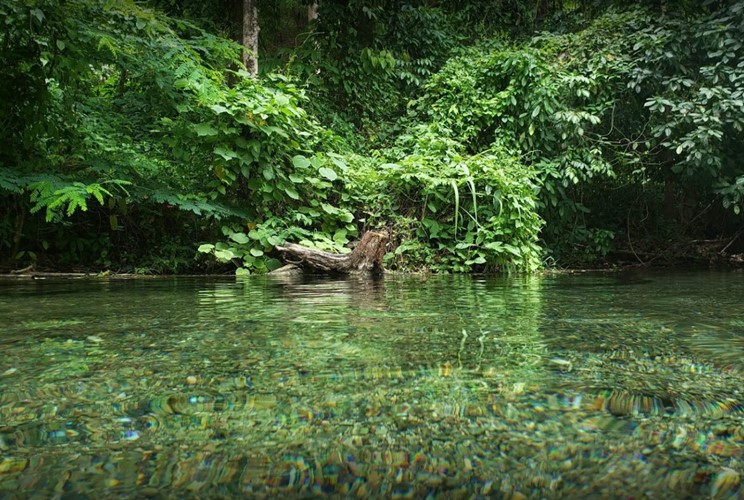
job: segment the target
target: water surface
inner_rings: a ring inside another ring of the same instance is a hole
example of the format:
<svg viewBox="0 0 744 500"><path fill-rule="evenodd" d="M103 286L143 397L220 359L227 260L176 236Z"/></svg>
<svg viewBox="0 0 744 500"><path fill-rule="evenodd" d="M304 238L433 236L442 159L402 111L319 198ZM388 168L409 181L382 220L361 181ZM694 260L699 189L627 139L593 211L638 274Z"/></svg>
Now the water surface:
<svg viewBox="0 0 744 500"><path fill-rule="evenodd" d="M674 274L594 274L511 278L431 276L387 277L381 280L253 277L245 279L40 280L0 282L0 497L244 497L559 498L591 497L678 498L706 496L742 499L741 475L744 469L744 273L691 272Z"/></svg>

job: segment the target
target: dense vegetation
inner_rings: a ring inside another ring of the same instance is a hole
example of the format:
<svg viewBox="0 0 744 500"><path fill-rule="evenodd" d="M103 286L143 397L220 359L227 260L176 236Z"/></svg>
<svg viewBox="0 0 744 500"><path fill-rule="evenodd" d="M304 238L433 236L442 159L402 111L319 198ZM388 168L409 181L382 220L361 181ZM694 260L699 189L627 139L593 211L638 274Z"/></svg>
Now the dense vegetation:
<svg viewBox="0 0 744 500"><path fill-rule="evenodd" d="M280 266L273 248L284 240L341 252L364 230L387 226L393 237L387 267L447 271L534 270L542 266L593 265L631 260L644 263L744 250L744 163L744 1L575 2L569 1L325 0L318 3L318 19L307 21L302 1L259 2L260 75L253 79L241 65L241 46L233 40L240 27L217 0L203 2L75 0L2 0L0 114L0 261L5 269L28 266L160 273L237 268L239 272L261 272Z"/></svg>

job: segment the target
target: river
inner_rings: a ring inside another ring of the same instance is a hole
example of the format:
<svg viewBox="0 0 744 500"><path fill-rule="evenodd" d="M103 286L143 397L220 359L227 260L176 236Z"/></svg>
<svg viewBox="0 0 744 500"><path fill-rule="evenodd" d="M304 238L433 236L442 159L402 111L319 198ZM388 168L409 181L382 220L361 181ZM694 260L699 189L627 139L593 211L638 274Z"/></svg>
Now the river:
<svg viewBox="0 0 744 500"><path fill-rule="evenodd" d="M744 460L744 272L693 271L668 273L586 273L520 277L439 276L388 276L377 280L251 276L243 279L169 278L70 280L17 280L0 282L0 497L124 498L335 497L442 498L743 498Z"/></svg>

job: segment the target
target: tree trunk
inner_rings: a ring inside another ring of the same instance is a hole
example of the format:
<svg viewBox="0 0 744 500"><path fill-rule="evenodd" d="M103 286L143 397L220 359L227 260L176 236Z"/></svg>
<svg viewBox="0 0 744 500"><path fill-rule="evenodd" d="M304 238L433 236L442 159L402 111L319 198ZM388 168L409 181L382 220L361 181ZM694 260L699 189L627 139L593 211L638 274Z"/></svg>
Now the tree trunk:
<svg viewBox="0 0 744 500"><path fill-rule="evenodd" d="M308 7L307 12L307 16L308 22L312 22L318 18L318 3L317 1L307 6Z"/></svg>
<svg viewBox="0 0 744 500"><path fill-rule="evenodd" d="M334 273L363 273L378 274L383 272L382 260L389 237L386 231L369 231L363 235L361 239L351 253L345 254L335 254L290 243L276 247L290 263L315 270Z"/></svg>
<svg viewBox="0 0 744 500"><path fill-rule="evenodd" d="M259 33L258 14L258 0L243 0L242 25L243 62L248 72L255 78L258 74L258 37Z"/></svg>
<svg viewBox="0 0 744 500"><path fill-rule="evenodd" d="M357 15L357 37L362 47L371 47L373 44L375 32L375 19L371 17L364 10L360 10Z"/></svg>
<svg viewBox="0 0 744 500"><path fill-rule="evenodd" d="M676 220L677 208L677 200L675 183L669 179L666 179L664 183L664 216L668 221L672 221Z"/></svg>

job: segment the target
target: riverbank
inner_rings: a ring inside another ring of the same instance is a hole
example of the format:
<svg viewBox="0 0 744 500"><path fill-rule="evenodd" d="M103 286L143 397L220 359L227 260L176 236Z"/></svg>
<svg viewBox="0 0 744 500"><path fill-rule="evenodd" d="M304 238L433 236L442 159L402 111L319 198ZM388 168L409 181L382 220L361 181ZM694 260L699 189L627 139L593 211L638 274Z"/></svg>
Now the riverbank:
<svg viewBox="0 0 744 500"><path fill-rule="evenodd" d="M592 271L614 271L631 270L709 268L738 269L744 267L744 253L727 253L719 251L712 251L707 247L695 254L690 252L674 254L670 253L641 253L624 250L612 251L605 259L592 263L585 263L579 266L559 267L561 266L546 267L537 272L559 272L570 273ZM51 266L38 267L28 266L18 270L0 267L0 279L25 279L70 278L74 279L107 278L125 279L164 276L193 277L224 277L234 275L234 270L224 265L220 272L211 269L200 272L170 273L134 272L119 272L108 269L85 269L75 268L68 270ZM387 269L386 273L411 274L430 273L426 270L414 273Z"/></svg>

